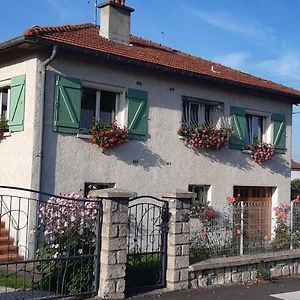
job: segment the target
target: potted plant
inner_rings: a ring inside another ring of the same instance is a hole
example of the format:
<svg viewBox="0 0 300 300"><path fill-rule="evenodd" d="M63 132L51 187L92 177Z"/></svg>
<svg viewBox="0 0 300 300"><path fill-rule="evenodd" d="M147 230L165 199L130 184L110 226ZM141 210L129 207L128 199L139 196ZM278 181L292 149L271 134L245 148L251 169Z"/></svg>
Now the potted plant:
<svg viewBox="0 0 300 300"><path fill-rule="evenodd" d="M4 135L5 132L8 132L9 129L8 122L6 119L1 118L0 121L0 141L4 139L5 138Z"/></svg>
<svg viewBox="0 0 300 300"><path fill-rule="evenodd" d="M225 126L215 127L209 124L205 124L195 127L189 125L183 124L178 131L178 133L181 138L185 143L186 146L195 149L201 149L220 150L225 147L229 140L229 139L233 133L232 128Z"/></svg>
<svg viewBox="0 0 300 300"><path fill-rule="evenodd" d="M251 159L258 164L260 164L268 160L272 159L272 158L275 154L275 150L273 145L267 143L261 142L259 143L255 143L250 146L251 154Z"/></svg>
<svg viewBox="0 0 300 300"><path fill-rule="evenodd" d="M128 137L127 130L124 128L118 126L116 122L110 123L104 123L100 121L95 121L92 126L90 130L91 134L90 142L94 144L96 144L100 147L104 149L110 148L114 148L122 144L126 141Z"/></svg>

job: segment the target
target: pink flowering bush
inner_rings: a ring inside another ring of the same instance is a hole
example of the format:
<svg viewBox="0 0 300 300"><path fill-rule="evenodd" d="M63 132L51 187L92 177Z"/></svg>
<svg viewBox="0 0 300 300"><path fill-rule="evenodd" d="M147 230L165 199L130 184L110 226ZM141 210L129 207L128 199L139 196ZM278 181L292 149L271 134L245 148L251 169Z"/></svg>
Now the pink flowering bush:
<svg viewBox="0 0 300 300"><path fill-rule="evenodd" d="M256 143L251 146L250 149L252 151L251 158L253 161L259 164L260 164L268 160L272 159L272 158L275 154L275 150L273 145L271 144L265 143L261 142L263 143Z"/></svg>
<svg viewBox="0 0 300 300"><path fill-rule="evenodd" d="M233 133L232 129L228 127L222 127L218 128L211 125L205 124L198 127L189 126L184 123L178 131L178 133L182 138L186 146L195 149L203 149L220 150L225 147Z"/></svg>
<svg viewBox="0 0 300 300"><path fill-rule="evenodd" d="M285 250L289 249L291 241L290 228L288 223L289 215L290 217L291 205L288 203L284 204L280 204L279 206L273 208L273 209L275 213L276 220L275 235L273 243L276 250Z"/></svg>
<svg viewBox="0 0 300 300"><path fill-rule="evenodd" d="M89 291L93 283L93 264L94 260L83 259L73 260L60 260L60 258L88 255L93 255L95 250L95 244L98 208L98 204L89 200L84 198L82 194L70 193L62 196L72 199L66 199L58 197L51 197L48 201L41 204L39 209L40 227L43 231L44 235L44 244L39 248L38 257L42 259L47 258L52 260L39 265L40 272L44 275L42 285L46 288L56 291L58 281L62 292L66 290L69 293L75 293L79 291Z"/></svg>

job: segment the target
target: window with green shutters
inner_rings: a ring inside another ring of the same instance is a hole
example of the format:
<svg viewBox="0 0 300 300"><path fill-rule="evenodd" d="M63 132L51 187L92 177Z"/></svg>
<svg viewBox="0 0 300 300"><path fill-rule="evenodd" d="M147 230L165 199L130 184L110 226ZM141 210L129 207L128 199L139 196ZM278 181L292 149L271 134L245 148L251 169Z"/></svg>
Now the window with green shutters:
<svg viewBox="0 0 300 300"><path fill-rule="evenodd" d="M265 134L267 117L261 115L257 115L253 113L248 113L246 109L241 107L230 106L230 117L231 125L233 129L234 133L230 140L229 147L232 149L236 149L241 150L248 149L249 145L256 142L263 142L263 135ZM272 114L271 117L272 126L273 130L272 135L272 141L268 141L273 144L275 149L277 153L286 153L286 127L285 116L281 114Z"/></svg>
<svg viewBox="0 0 300 300"><path fill-rule="evenodd" d="M285 153L286 151L286 127L285 116L282 114L272 114L273 132L273 143L276 153Z"/></svg>
<svg viewBox="0 0 300 300"><path fill-rule="evenodd" d="M12 132L19 132L24 130L24 124L25 102L25 95L26 77L25 75L21 75L19 76L13 77L11 80L10 90L9 109L9 120L8 124L9 126L9 130Z"/></svg>
<svg viewBox="0 0 300 300"><path fill-rule="evenodd" d="M148 117L147 96L147 92L145 91L133 89L128 89L127 95L128 103L128 130L129 134L132 139L143 140L147 138L148 132Z"/></svg>

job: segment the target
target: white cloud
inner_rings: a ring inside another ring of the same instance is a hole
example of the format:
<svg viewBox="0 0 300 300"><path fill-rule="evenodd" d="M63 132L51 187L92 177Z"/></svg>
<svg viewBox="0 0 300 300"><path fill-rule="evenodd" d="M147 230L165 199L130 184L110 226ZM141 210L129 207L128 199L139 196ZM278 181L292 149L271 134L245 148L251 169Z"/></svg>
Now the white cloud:
<svg viewBox="0 0 300 300"><path fill-rule="evenodd" d="M260 20L256 19L246 19L240 20L235 16L231 15L225 11L221 11L205 12L201 10L197 9L193 9L185 7L187 11L206 23L221 29L227 31L241 35L245 38L249 40L253 43L262 45L266 47L274 48L273 51L277 48L272 46L276 44L277 39L275 33L273 29L264 25Z"/></svg>
<svg viewBox="0 0 300 300"><path fill-rule="evenodd" d="M275 79L281 79L288 82L289 80L294 81L300 81L300 55L296 53L287 53L282 55L281 55L276 58L262 61L257 65L257 69L262 72Z"/></svg>
<svg viewBox="0 0 300 300"><path fill-rule="evenodd" d="M231 53L224 55L213 58L215 59L213 60L226 66L227 66L231 67L235 69L243 69L245 64L245 63L250 56L250 54L246 52L234 52L236 53Z"/></svg>

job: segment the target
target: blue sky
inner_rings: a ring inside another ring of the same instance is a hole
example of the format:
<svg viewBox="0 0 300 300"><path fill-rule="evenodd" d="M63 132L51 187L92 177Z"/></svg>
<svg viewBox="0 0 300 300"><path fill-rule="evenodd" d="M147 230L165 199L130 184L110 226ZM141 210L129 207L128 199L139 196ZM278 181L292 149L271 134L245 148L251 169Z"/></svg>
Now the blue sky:
<svg viewBox="0 0 300 300"><path fill-rule="evenodd" d="M299 16L300 6L300 0L254 0L250 1L228 0L127 0L126 4L136 9L132 21L132 33L189 53L227 65L295 88L300 89L300 20ZM95 0L16 0L12 1L0 0L1 9L0 28L0 42L20 35L25 29L34 25L55 25L73 23L93 22ZM300 162L300 113L293 116L293 158ZM300 112L300 106L294 108L294 112Z"/></svg>

